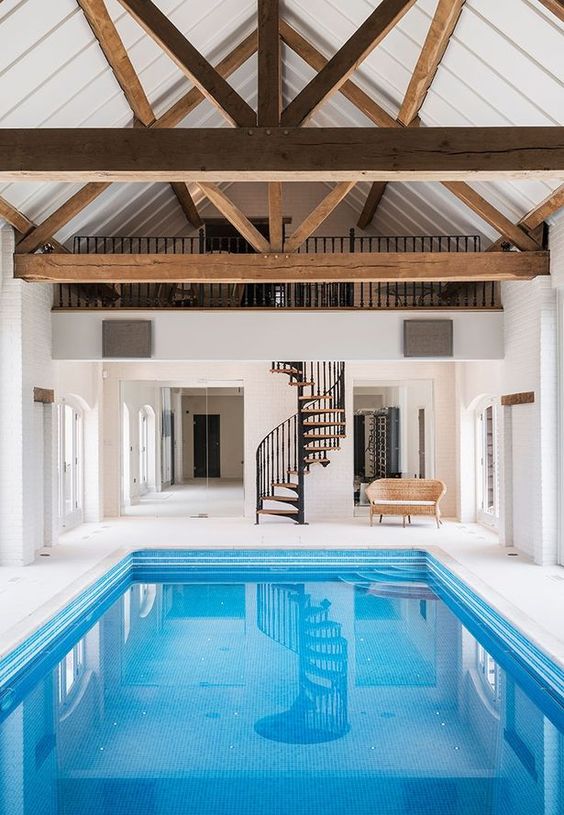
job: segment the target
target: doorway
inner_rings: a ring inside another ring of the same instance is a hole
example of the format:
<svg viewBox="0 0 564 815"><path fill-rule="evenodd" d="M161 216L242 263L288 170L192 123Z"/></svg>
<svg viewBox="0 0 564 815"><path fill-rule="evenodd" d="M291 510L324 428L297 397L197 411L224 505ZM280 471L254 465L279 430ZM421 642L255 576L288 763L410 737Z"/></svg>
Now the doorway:
<svg viewBox="0 0 564 815"><path fill-rule="evenodd" d="M221 478L220 414L194 414L193 434L194 456L194 478Z"/></svg>
<svg viewBox="0 0 564 815"><path fill-rule="evenodd" d="M58 511L61 528L68 529L82 522L82 414L69 404L59 404L58 409L58 475L59 491Z"/></svg>

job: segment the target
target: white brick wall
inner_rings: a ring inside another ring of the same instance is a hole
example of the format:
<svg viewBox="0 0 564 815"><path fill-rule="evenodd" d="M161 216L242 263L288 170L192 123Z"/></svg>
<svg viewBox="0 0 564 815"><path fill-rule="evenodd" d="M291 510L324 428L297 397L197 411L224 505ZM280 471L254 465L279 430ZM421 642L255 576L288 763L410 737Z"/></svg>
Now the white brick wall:
<svg viewBox="0 0 564 815"><path fill-rule="evenodd" d="M0 564L22 564L32 562L36 548L52 541L54 456L53 409L35 404L33 400L33 386L53 388L53 367L51 361L51 287L47 285L31 286L13 278L13 259L14 236L12 228L4 227L0 229L0 362L0 517L2 525L0 539Z"/></svg>
<svg viewBox="0 0 564 815"><path fill-rule="evenodd" d="M557 422L557 358L556 293L549 276L525 282L509 282L501 285L504 310L504 329L505 357L502 363L460 363L462 382L461 393L462 427L468 418L465 408L471 411L479 398L485 395L497 397L514 392L535 391L535 403L511 407L510 440L502 441L502 447L510 441L511 489L508 498L512 506L501 506L501 518L509 517L508 525L500 530L503 540L530 555L539 564L554 563L556 559L557 537ZM472 512L463 493L464 517L468 519ZM467 451L461 451L460 460L468 462ZM466 444L473 434L466 431ZM462 485L466 490L467 484L462 478Z"/></svg>

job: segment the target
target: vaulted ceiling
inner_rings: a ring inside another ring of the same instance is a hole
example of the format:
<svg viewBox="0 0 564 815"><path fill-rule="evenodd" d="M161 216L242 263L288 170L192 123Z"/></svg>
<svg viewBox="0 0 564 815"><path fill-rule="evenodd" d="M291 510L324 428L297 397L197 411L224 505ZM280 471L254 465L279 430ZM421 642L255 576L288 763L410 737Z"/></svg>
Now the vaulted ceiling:
<svg viewBox="0 0 564 815"><path fill-rule="evenodd" d="M564 125L564 22L548 8L563 9L559 0L467 0L420 112L421 126ZM0 127L128 127L133 124L131 108L76 0L0 0ZM63 243L76 234L178 235L191 231L185 216L169 184L113 184L54 236ZM444 234L479 233L489 242L499 237L497 232L440 183L394 183L387 186L369 230L381 234ZM418 0L354 74L354 81L396 119L437 5L437 0ZM256 0L157 0L157 5L214 65L256 27ZM190 89L190 83L163 50L155 44L116 0L105 2L157 118ZM284 0L280 6L283 18L326 56L331 56L378 5L375 0ZM474 182L473 188L515 224L562 183L556 180ZM44 220L79 188L78 184L20 182L0 185L0 196L36 223ZM308 126L368 126L372 123L341 94L336 94L316 112ZM285 44L282 49L284 102L288 103L311 79L315 71ZM251 57L227 80L252 107L256 107L257 55ZM228 126L215 107L205 101L180 123L184 127ZM351 206L358 218L371 185L360 182L350 191L343 206Z"/></svg>

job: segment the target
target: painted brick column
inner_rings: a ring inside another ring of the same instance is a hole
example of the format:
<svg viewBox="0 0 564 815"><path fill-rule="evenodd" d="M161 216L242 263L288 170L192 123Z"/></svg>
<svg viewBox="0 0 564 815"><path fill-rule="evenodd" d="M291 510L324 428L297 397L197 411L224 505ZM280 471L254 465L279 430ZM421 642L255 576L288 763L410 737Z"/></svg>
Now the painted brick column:
<svg viewBox="0 0 564 815"><path fill-rule="evenodd" d="M54 427L54 409L33 402L33 386L53 388L50 318L52 290L50 285L29 285L13 278L14 233L10 227L2 226L0 230L0 529L0 565L24 565L33 561L35 550L52 542L53 529Z"/></svg>

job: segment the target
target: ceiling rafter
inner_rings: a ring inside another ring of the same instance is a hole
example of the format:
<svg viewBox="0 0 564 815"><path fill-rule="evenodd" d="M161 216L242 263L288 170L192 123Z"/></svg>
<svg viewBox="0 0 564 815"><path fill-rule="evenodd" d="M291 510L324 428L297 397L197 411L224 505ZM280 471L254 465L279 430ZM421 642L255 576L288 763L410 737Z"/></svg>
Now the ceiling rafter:
<svg viewBox="0 0 564 815"><path fill-rule="evenodd" d="M117 0L126 9L153 40L158 43L161 47L178 66L219 110L231 124L242 126L252 126L256 124L256 113L248 104L194 46L188 40L164 13L150 0Z"/></svg>
<svg viewBox="0 0 564 815"><path fill-rule="evenodd" d="M564 2L561 0L538 0L559 19L564 23Z"/></svg>
<svg viewBox="0 0 564 815"><path fill-rule="evenodd" d="M198 182L198 185L202 192L208 199L240 233L257 252L262 253L266 253L270 252L270 244L238 207L234 203L216 184Z"/></svg>
<svg viewBox="0 0 564 815"><path fill-rule="evenodd" d="M295 252L305 241L326 219L336 207L346 196L355 185L355 181L339 182L331 190L319 203L297 228L287 240L284 245L284 252Z"/></svg>
<svg viewBox="0 0 564 815"><path fill-rule="evenodd" d="M519 227L532 231L537 230L548 218L560 209L564 207L564 184L551 193L524 216L520 220L518 223ZM499 251L506 247L507 242L504 238L500 238L489 247L487 251Z"/></svg>
<svg viewBox="0 0 564 815"><path fill-rule="evenodd" d="M4 219L9 224L18 232L24 235L36 228L36 224L15 207L3 198L0 197L0 218ZM66 253L68 250L52 238L50 238L49 243L57 252Z"/></svg>
<svg viewBox="0 0 564 815"><path fill-rule="evenodd" d="M316 109L343 85L358 66L377 46L417 0L383 0L337 52L296 97L289 104L282 114L281 123L285 126L298 126L303 123L314 113Z"/></svg>
<svg viewBox="0 0 564 815"><path fill-rule="evenodd" d="M467 183L459 182L456 191L451 189L452 193L458 197L463 193L467 206L471 200L473 205L480 208L480 217L487 215L488 222L506 239L511 239L505 234L508 230L513 237L518 237L521 244L531 247L531 239L524 229L519 228L520 232L515 233L515 225L492 205L480 196ZM286 23L281 23L281 36L285 43L312 67L318 71L328 60L313 45ZM379 104L363 93L362 104L359 109L380 127L387 127L401 129L403 126L389 115ZM339 90L355 105L354 91L360 89L349 79ZM538 248L538 244L534 243L534 248Z"/></svg>
<svg viewBox="0 0 564 815"><path fill-rule="evenodd" d="M396 120L402 126L413 126L419 123L418 116L429 89L433 81L461 13L465 0L439 0L421 51L413 72ZM371 189L358 222L358 226L363 229L371 223L387 186L375 181Z"/></svg>
<svg viewBox="0 0 564 815"><path fill-rule="evenodd" d="M114 24L107 10L104 0L77 0L112 71L125 96L134 115L144 126L150 126L156 119L151 105Z"/></svg>
<svg viewBox="0 0 564 815"><path fill-rule="evenodd" d="M58 251L68 251L50 237L53 233L61 229L77 214L101 195L108 186L95 182L86 185L70 198L54 213L49 217L50 223L58 227L49 234L42 224L38 227L31 222L29 227L26 231L27 247L33 247L22 249L21 242L17 250L20 254L24 251L33 252L44 243L49 243L55 246ZM149 126L156 129L174 127L178 124L206 98L198 87L193 87L187 92L166 112ZM222 76L228 76L244 63L257 49L257 34L255 30L239 44L222 60L217 64L216 69Z"/></svg>

